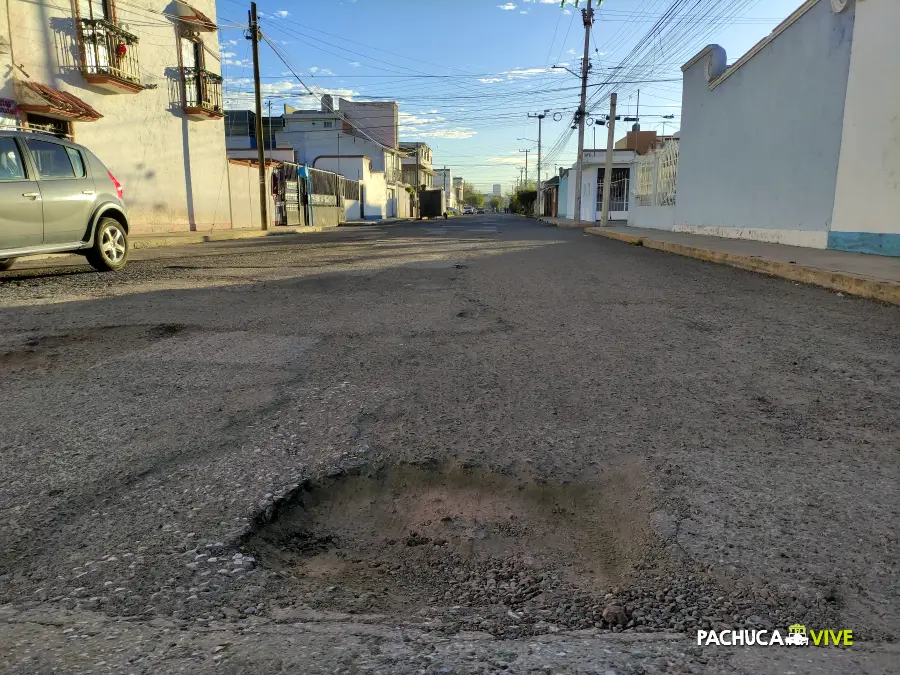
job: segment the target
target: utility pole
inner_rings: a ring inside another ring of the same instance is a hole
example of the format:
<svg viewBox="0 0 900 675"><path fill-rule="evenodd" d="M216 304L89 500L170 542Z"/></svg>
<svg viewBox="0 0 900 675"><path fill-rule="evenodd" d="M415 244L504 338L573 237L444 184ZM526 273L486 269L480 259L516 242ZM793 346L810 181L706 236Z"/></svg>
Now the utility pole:
<svg viewBox="0 0 900 675"><path fill-rule="evenodd" d="M272 133L272 100L270 97L267 101L268 112L269 132L269 148L273 151L269 153L270 160L274 155L274 139Z"/></svg>
<svg viewBox="0 0 900 675"><path fill-rule="evenodd" d="M542 152L541 154L542 130L542 121L550 110L546 110L542 113L536 114L537 115L528 114L528 118L537 118L539 127L538 140L538 153L537 170L538 174L537 183L537 213L538 217L543 216L542 197L542 185L541 164Z"/></svg>
<svg viewBox="0 0 900 675"><path fill-rule="evenodd" d="M524 166L525 177L523 186L527 185L528 179L528 154L530 151L530 149L520 149L519 151L520 153L525 152L525 168Z"/></svg>
<svg viewBox="0 0 900 675"><path fill-rule="evenodd" d="M582 16L585 33L582 65L580 105L578 111L578 138L577 159L575 183L576 203L575 216L576 224L580 225L581 221L582 199L583 149L585 128L587 84L589 68L589 53L590 33L593 22L592 0L587 0L587 8L582 10Z"/></svg>
<svg viewBox="0 0 900 675"><path fill-rule="evenodd" d="M257 16L257 4L251 1L249 13L249 36L252 46L254 88L256 121L255 128L255 134L258 153L260 205L261 229L268 230L267 203L265 145L263 139L262 110L260 84L260 75L258 45L260 35Z"/></svg>
<svg viewBox="0 0 900 675"><path fill-rule="evenodd" d="M420 176L420 167L419 165L420 161L419 157L420 149L420 143L416 141L416 169L414 190L416 209L416 217L419 217L420 213L419 198L419 191L421 183L419 182Z"/></svg>
<svg viewBox="0 0 900 675"><path fill-rule="evenodd" d="M601 227L607 227L609 218L609 205L610 191L612 179L612 172L614 149L615 121L616 117L617 94L611 92L610 99L610 114L608 124L608 140L607 145L602 198L602 204Z"/></svg>

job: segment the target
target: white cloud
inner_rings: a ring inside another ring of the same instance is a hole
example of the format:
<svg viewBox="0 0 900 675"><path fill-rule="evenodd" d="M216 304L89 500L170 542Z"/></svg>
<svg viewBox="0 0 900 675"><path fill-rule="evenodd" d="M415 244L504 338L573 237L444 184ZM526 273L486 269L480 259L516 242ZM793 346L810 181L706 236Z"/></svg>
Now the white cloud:
<svg viewBox="0 0 900 675"><path fill-rule="evenodd" d="M294 80L285 79L269 83L263 83L260 87L262 98L272 97L278 99L278 103L288 103L299 108L313 109L321 107L318 98L324 94L330 94L336 98L352 99L359 93L351 89L311 87L316 96L311 95L305 91L300 83ZM247 109L252 108L254 101L252 78L235 78L227 80L226 89L223 95L226 108L235 109Z"/></svg>
<svg viewBox="0 0 900 675"><path fill-rule="evenodd" d="M222 58L228 59L233 57L237 54L233 53L235 52L221 51L219 55L221 59Z"/></svg>
<svg viewBox="0 0 900 675"><path fill-rule="evenodd" d="M499 9L508 11L516 9L517 5L511 2L509 2L502 5L497 6Z"/></svg>
<svg viewBox="0 0 900 675"><path fill-rule="evenodd" d="M470 138L477 134L478 132L474 130L465 128L449 128L445 129L438 129L430 131L419 132L418 135L422 137L440 138L447 139L465 139Z"/></svg>
<svg viewBox="0 0 900 675"><path fill-rule="evenodd" d="M235 40L225 40L220 43L220 48L226 46L236 46L239 42Z"/></svg>
<svg viewBox="0 0 900 675"><path fill-rule="evenodd" d="M529 10L527 9L523 10L520 10L520 14L528 14L529 12Z"/></svg>
<svg viewBox="0 0 900 675"><path fill-rule="evenodd" d="M285 18L291 14L286 10L279 10L274 13L277 16L281 18Z"/></svg>
<svg viewBox="0 0 900 675"><path fill-rule="evenodd" d="M421 116L400 111L398 115L398 120L401 131L411 131L416 127L443 122L445 121L445 118L438 116L421 113L428 116Z"/></svg>
<svg viewBox="0 0 900 675"><path fill-rule="evenodd" d="M504 71L498 74L508 77L506 79L521 79L538 75L545 73L549 69L543 68L529 68L527 69L517 68L510 71Z"/></svg>
<svg viewBox="0 0 900 675"><path fill-rule="evenodd" d="M516 155L514 156L502 156L488 157L486 161L490 163L499 164L519 164L523 163L523 155Z"/></svg>
<svg viewBox="0 0 900 675"><path fill-rule="evenodd" d="M319 70L319 68L315 66L313 66L308 69L310 73L317 73ZM252 35L251 33L251 37L252 39Z"/></svg>
<svg viewBox="0 0 900 675"><path fill-rule="evenodd" d="M571 10L569 9L563 9L563 14L568 15L572 14L571 13Z"/></svg>
<svg viewBox="0 0 900 675"><path fill-rule="evenodd" d="M250 65L253 63L249 60L239 60L241 59L234 60L225 58L222 62L225 65L240 67L245 67Z"/></svg>
<svg viewBox="0 0 900 675"><path fill-rule="evenodd" d="M541 4L555 4L559 1L557 0L540 0Z"/></svg>
<svg viewBox="0 0 900 675"><path fill-rule="evenodd" d="M492 83L499 82L503 81L503 78L493 77L489 78L479 78L479 82L486 83Z"/></svg>
<svg viewBox="0 0 900 675"><path fill-rule="evenodd" d="M566 53L570 55L576 55L576 51L572 48L569 48Z"/></svg>
<svg viewBox="0 0 900 675"><path fill-rule="evenodd" d="M357 61L352 61L348 64L352 67L360 67L361 65L361 63Z"/></svg>

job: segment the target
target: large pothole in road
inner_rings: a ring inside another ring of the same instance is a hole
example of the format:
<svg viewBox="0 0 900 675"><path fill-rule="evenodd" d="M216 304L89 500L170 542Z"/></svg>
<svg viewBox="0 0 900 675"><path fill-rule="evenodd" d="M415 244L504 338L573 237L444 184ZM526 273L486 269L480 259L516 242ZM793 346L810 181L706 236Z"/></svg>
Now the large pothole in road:
<svg viewBox="0 0 900 675"><path fill-rule="evenodd" d="M605 474L602 480L591 483L552 484L457 467L432 469L404 466L369 475L344 476L310 487L248 542L270 564L303 576L356 586L377 588L388 578L395 593L418 598L445 583L449 565L516 559L535 569L562 569L570 582L590 587L618 582L643 553L648 538L646 510L642 506L642 488L636 472L625 470ZM405 587L401 574L408 569L416 572Z"/></svg>
<svg viewBox="0 0 900 675"><path fill-rule="evenodd" d="M254 530L243 542L263 566L280 577L278 606L355 613L383 613L413 621L420 619L453 629L479 629L506 636L530 635L567 628L597 628L617 630L684 630L721 625L773 626L797 613L780 609L764 594L723 587L703 572L668 558L648 528L649 497L640 470L628 465L608 469L589 482L557 484L456 466L425 468L404 465L366 475L346 475L306 485L267 523Z"/></svg>

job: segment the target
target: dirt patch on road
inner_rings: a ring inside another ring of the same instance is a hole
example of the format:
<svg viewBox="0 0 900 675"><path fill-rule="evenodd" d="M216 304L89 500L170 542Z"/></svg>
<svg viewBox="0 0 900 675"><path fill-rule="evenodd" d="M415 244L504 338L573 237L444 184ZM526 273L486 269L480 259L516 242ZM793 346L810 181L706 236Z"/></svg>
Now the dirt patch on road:
<svg viewBox="0 0 900 675"><path fill-rule="evenodd" d="M372 475L350 476L309 487L274 521L256 535L252 544L273 567L288 569L294 573L366 589L393 577L395 563L417 558L422 564L425 550L473 562L484 561L493 557L522 559L535 568L565 568L569 581L580 586L593 587L620 582L643 556L650 540L647 515L642 506L640 473L629 467L610 472L594 483L560 485L454 466L428 469L404 465ZM396 591L412 600L430 593L435 584L416 585Z"/></svg>
<svg viewBox="0 0 900 675"><path fill-rule="evenodd" d="M45 374L60 361L87 364L110 358L110 354L96 347L98 341L116 344L113 354L130 351L179 334L190 328L182 324L162 323L158 324L116 325L58 331L23 333L16 336L6 345L0 344L0 376Z"/></svg>
<svg viewBox="0 0 900 675"><path fill-rule="evenodd" d="M762 588L756 593L730 586L672 553L652 527L652 498L639 465L627 463L605 469L589 482L553 482L462 466L433 464L425 467L407 465L310 482L295 490L240 543L256 562L280 580L271 599L285 620L301 617L308 608L351 613L385 613L407 618L426 615L448 630L482 630L509 637L583 628L645 631L735 626L774 627L796 615L796 608Z"/></svg>

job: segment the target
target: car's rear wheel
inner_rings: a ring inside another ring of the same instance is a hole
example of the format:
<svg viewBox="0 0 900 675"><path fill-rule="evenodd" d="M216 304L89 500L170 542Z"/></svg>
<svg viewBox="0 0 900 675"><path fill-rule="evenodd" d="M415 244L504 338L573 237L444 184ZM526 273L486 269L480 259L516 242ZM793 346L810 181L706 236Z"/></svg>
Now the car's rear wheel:
<svg viewBox="0 0 900 675"><path fill-rule="evenodd" d="M16 261L16 258L0 258L0 271L4 271L10 269Z"/></svg>
<svg viewBox="0 0 900 675"><path fill-rule="evenodd" d="M86 255L88 262L99 271L114 271L119 270L125 266L129 252L127 233L121 223L111 218L101 218L98 224L92 247Z"/></svg>

